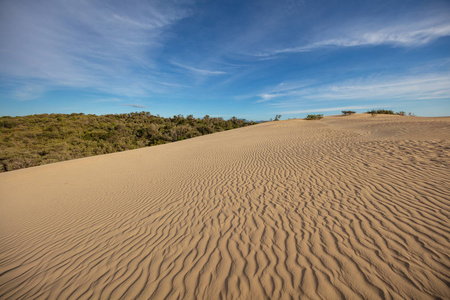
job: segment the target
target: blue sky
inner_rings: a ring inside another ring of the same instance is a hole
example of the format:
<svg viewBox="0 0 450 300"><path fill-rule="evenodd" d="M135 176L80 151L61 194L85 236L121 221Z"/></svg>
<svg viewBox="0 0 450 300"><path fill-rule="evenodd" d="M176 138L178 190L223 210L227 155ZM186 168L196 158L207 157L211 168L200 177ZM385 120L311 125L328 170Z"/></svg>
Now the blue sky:
<svg viewBox="0 0 450 300"><path fill-rule="evenodd" d="M362 112L375 108L410 111L421 116L435 116L450 115L450 1L349 0L211 1L178 0L174 1L132 1L1 0L0 5L0 114L13 116L43 113L67 113L78 112L100 114L145 111L166 116L181 114L201 117L207 114L227 118L234 116L254 120L269 119L280 113L284 119L303 117L309 113L337 114L345 108Z"/></svg>

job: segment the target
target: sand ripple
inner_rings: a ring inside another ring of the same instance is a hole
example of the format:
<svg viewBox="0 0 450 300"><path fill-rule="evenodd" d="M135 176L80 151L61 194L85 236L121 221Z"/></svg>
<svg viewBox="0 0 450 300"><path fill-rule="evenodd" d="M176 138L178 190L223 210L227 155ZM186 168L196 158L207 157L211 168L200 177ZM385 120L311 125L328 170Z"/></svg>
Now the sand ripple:
<svg viewBox="0 0 450 300"><path fill-rule="evenodd" d="M315 122L294 120L268 123L160 146L66 162L0 174L0 299L86 299L163 299L192 298L211 299L318 299L393 299L410 298L421 299L450 298L450 119L354 116L345 118L331 117Z"/></svg>

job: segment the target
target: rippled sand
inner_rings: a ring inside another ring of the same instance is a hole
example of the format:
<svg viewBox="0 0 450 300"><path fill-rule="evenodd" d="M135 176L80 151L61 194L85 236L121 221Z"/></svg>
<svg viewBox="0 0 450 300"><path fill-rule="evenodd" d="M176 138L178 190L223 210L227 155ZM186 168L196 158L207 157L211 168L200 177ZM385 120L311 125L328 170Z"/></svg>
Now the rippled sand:
<svg viewBox="0 0 450 300"><path fill-rule="evenodd" d="M423 118L413 117L356 115L348 117L328 117L319 121L292 120L267 123L159 146L59 163L0 174L0 299L60 298L147 299L232 299L383 298L450 299L450 118Z"/></svg>

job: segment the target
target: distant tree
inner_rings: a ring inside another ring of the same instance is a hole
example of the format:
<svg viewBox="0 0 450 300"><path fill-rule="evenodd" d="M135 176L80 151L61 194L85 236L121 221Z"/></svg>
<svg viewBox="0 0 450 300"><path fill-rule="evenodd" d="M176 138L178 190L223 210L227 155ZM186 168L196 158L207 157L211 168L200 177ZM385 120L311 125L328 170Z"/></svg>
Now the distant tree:
<svg viewBox="0 0 450 300"><path fill-rule="evenodd" d="M348 115L352 115L356 113L357 112L348 110L346 111L342 111L342 114L348 116Z"/></svg>
<svg viewBox="0 0 450 300"><path fill-rule="evenodd" d="M283 116L281 115L276 115L275 119L273 120L275 121L279 121L279 119Z"/></svg>
<svg viewBox="0 0 450 300"><path fill-rule="evenodd" d="M310 114L304 119L307 120L319 120L323 118L323 114Z"/></svg>
<svg viewBox="0 0 450 300"><path fill-rule="evenodd" d="M393 115L395 113L391 110L387 110L383 109L375 110L374 109L367 112L367 113L371 114L373 116L377 114L389 114Z"/></svg>

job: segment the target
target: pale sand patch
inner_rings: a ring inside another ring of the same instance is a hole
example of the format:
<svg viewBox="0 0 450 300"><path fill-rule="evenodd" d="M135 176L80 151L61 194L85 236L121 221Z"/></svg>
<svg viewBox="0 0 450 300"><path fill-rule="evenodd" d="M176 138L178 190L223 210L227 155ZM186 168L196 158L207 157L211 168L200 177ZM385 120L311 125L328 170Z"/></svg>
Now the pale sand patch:
<svg viewBox="0 0 450 300"><path fill-rule="evenodd" d="M348 117L328 117L320 121L295 120L267 123L165 145L59 163L0 174L0 298L119 299L149 298L252 299L326 298L333 299L414 298L419 299L450 298L450 118L423 118L413 117L356 115Z"/></svg>

